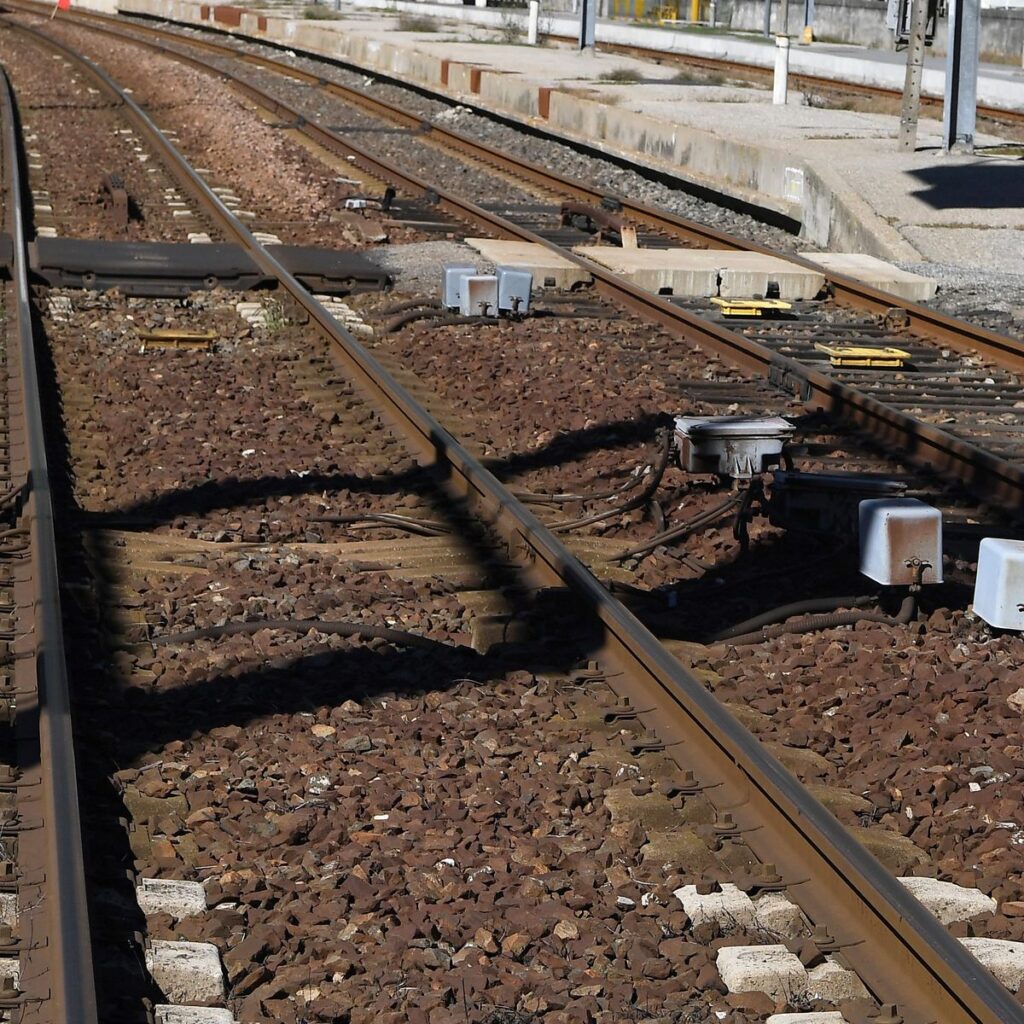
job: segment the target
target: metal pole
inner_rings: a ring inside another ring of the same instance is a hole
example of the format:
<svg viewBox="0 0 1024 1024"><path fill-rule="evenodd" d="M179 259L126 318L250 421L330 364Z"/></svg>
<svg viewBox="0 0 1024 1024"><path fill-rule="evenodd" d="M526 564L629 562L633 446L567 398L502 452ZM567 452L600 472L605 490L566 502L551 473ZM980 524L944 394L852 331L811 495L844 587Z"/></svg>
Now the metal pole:
<svg viewBox="0 0 1024 1024"><path fill-rule="evenodd" d="M773 87L773 105L783 105L787 104L788 86L788 78L790 47L789 37L785 35L776 35L775 39L776 47Z"/></svg>
<svg viewBox="0 0 1024 1024"><path fill-rule="evenodd" d="M785 36L788 36L789 6L789 0L781 0L780 5L779 19L781 23L778 27L778 32Z"/></svg>
<svg viewBox="0 0 1024 1024"><path fill-rule="evenodd" d="M943 147L947 152L972 153L974 148L979 50L980 0L952 0L949 11L949 37L947 55L943 131Z"/></svg>
<svg viewBox="0 0 1024 1024"><path fill-rule="evenodd" d="M910 33L907 50L907 59L898 142L898 149L906 151L915 151L916 143L924 55L928 0L913 0Z"/></svg>
<svg viewBox="0 0 1024 1024"><path fill-rule="evenodd" d="M580 7L580 20L578 42L578 49L581 51L595 48L596 22L596 10L597 0L581 0Z"/></svg>
<svg viewBox="0 0 1024 1024"><path fill-rule="evenodd" d="M764 10L763 33L765 37L771 37L771 10L772 0L764 0Z"/></svg>
<svg viewBox="0 0 1024 1024"><path fill-rule="evenodd" d="M530 0L529 4L528 19L528 27L527 40L529 45L536 45L538 34L539 6L538 0Z"/></svg>

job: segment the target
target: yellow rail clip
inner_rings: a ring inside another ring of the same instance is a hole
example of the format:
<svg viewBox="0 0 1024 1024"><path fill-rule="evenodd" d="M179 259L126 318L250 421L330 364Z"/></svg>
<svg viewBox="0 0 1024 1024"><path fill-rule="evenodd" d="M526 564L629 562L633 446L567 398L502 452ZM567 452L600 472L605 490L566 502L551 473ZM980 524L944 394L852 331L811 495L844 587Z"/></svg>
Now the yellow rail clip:
<svg viewBox="0 0 1024 1024"><path fill-rule="evenodd" d="M792 309L792 304L778 299L735 299L716 297L712 297L711 302L718 306L723 316L746 317L762 317Z"/></svg>
<svg viewBox="0 0 1024 1024"><path fill-rule="evenodd" d="M174 328L164 328L148 331L140 331L138 336L145 346L181 349L196 349L209 351L217 337L217 332L212 330L197 331Z"/></svg>
<svg viewBox="0 0 1024 1024"><path fill-rule="evenodd" d="M815 343L815 350L827 353L832 367L843 368L900 368L911 358L910 353L900 349L891 347L876 347L837 345L829 345L822 343Z"/></svg>

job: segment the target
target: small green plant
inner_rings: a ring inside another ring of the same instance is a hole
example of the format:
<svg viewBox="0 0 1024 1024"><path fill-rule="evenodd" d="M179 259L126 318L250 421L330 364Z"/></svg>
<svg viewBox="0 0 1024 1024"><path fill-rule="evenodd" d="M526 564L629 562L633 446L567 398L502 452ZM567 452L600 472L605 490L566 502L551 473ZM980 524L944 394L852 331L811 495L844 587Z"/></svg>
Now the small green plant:
<svg viewBox="0 0 1024 1024"><path fill-rule="evenodd" d="M303 11L302 17L307 20L337 20L342 17L341 13L331 8L321 4L312 4L306 6Z"/></svg>
<svg viewBox="0 0 1024 1024"><path fill-rule="evenodd" d="M259 318L255 321L268 335L274 335L283 331L291 322L281 301L275 298L265 298L262 303L262 308Z"/></svg>
<svg viewBox="0 0 1024 1024"><path fill-rule="evenodd" d="M625 67L619 67L599 74L599 80L604 82L625 84L634 83L641 81L641 75L633 69Z"/></svg>
<svg viewBox="0 0 1024 1024"><path fill-rule="evenodd" d="M723 86L727 84L727 79L720 75L714 73L696 74L686 70L681 70L669 80L672 83L699 86Z"/></svg>
<svg viewBox="0 0 1024 1024"><path fill-rule="evenodd" d="M398 30L406 32L434 33L438 31L438 27L434 21L427 17L403 14L398 17Z"/></svg>

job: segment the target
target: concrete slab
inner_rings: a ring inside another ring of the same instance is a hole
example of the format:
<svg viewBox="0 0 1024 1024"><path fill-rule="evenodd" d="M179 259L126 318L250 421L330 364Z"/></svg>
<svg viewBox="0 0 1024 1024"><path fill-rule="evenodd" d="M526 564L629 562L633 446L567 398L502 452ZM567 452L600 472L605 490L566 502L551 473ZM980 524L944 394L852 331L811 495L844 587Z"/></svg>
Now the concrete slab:
<svg viewBox="0 0 1024 1024"><path fill-rule="evenodd" d="M808 974L799 958L783 945L768 945L724 947L718 951L716 963L720 975L729 992L762 992L774 999L792 1001L793 997L804 995L808 992Z"/></svg>
<svg viewBox="0 0 1024 1024"><path fill-rule="evenodd" d="M747 298L765 297L771 288L776 288L780 299L791 301L814 299L824 287L825 279L823 274L802 267L782 258L754 252L726 252L720 266L720 295L724 297Z"/></svg>
<svg viewBox="0 0 1024 1024"><path fill-rule="evenodd" d="M136 888L136 895L141 911L147 915L166 913L178 919L194 916L205 912L207 905L205 891L200 883L168 879L154 879L142 878Z"/></svg>
<svg viewBox="0 0 1024 1024"><path fill-rule="evenodd" d="M767 1018L766 1024L849 1024L840 1011L813 1011L807 1012L773 1014Z"/></svg>
<svg viewBox="0 0 1024 1024"><path fill-rule="evenodd" d="M716 922L725 932L742 929L751 929L756 923L756 908L748 895L731 883L722 883L721 891L708 894L699 894L695 885L684 886L674 892L694 926L707 922Z"/></svg>
<svg viewBox="0 0 1024 1024"><path fill-rule="evenodd" d="M829 959L823 963L808 970L808 994L811 999L822 999L835 1004L848 999L870 998L870 994L856 973Z"/></svg>
<svg viewBox="0 0 1024 1024"><path fill-rule="evenodd" d="M809 933L799 907L787 898L783 893L768 892L755 897L753 901L758 925L776 937L790 939Z"/></svg>
<svg viewBox="0 0 1024 1024"><path fill-rule="evenodd" d="M540 244L509 240L498 240L482 238L466 238L465 242L493 264L525 270L532 273L535 287L568 290L591 282L591 275L568 259Z"/></svg>
<svg viewBox="0 0 1024 1024"><path fill-rule="evenodd" d="M966 920L980 913L996 913L997 901L977 889L959 886L953 883L926 877L911 877L898 878L904 887L936 917L944 925Z"/></svg>
<svg viewBox="0 0 1024 1024"><path fill-rule="evenodd" d="M237 1024L231 1010L210 1007L178 1006L168 1004L154 1006L156 1024Z"/></svg>
<svg viewBox="0 0 1024 1024"><path fill-rule="evenodd" d="M718 294L719 265L723 254L717 251L684 249L626 249L617 247L579 245L573 251L627 278L637 286L656 293L684 297L710 297Z"/></svg>
<svg viewBox="0 0 1024 1024"><path fill-rule="evenodd" d="M835 253L801 252L800 255L829 271L848 276L908 300L922 302L933 298L937 290L937 282L933 279L904 270L878 258L864 253Z"/></svg>
<svg viewBox="0 0 1024 1024"><path fill-rule="evenodd" d="M217 947L211 943L153 940L145 953L146 966L157 985L169 1001L180 1004L209 1005L225 1002L225 990L223 972Z"/></svg>
<svg viewBox="0 0 1024 1024"><path fill-rule="evenodd" d="M18 897L16 893L0 893L0 923L7 925L13 928L17 925L18 917Z"/></svg>
<svg viewBox="0 0 1024 1024"><path fill-rule="evenodd" d="M977 959L1003 984L1012 991L1016 991L1024 979L1024 942L974 937L959 939L970 953Z"/></svg>

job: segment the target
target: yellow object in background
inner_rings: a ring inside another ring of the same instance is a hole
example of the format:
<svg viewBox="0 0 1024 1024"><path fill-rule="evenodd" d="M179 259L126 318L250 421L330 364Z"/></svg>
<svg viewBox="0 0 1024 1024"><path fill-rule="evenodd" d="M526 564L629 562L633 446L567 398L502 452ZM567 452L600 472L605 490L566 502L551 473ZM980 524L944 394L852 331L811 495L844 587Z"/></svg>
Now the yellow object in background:
<svg viewBox="0 0 1024 1024"><path fill-rule="evenodd" d="M711 302L718 306L723 316L748 317L761 317L774 313L782 312L792 309L792 304L778 299L736 299L716 297L712 297Z"/></svg>
<svg viewBox="0 0 1024 1024"><path fill-rule="evenodd" d="M831 365L838 368L901 368L910 357L910 353L893 347L873 347L845 345L828 345L821 343L815 343L815 350L828 354Z"/></svg>

